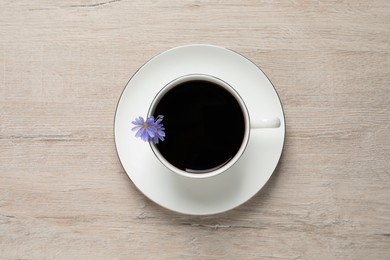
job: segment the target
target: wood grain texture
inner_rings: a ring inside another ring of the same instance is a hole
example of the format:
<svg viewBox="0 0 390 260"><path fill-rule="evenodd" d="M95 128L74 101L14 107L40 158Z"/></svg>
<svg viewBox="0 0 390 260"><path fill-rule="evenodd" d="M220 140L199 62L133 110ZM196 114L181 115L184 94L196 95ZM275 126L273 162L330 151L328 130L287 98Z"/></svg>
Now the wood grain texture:
<svg viewBox="0 0 390 260"><path fill-rule="evenodd" d="M363 1L266 1L259 0L237 1L161 1L91 0L47 1L17 1L3 0L0 4L0 259L390 259L390 119L389 108L390 86L390 2L385 0ZM148 59L171 47L190 43L210 43L234 49L251 59L265 71L276 87L284 106L287 124L286 145L279 167L265 187L251 200L234 210L214 216L196 217L181 215L163 209L146 199L129 180L117 159L113 137L113 118L118 98L131 75Z"/></svg>

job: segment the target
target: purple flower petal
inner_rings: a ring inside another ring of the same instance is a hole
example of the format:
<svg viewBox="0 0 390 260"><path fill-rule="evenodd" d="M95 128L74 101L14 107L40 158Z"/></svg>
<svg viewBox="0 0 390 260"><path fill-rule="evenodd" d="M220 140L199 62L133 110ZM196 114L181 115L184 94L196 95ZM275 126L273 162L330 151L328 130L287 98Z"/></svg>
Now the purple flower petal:
<svg viewBox="0 0 390 260"><path fill-rule="evenodd" d="M146 132L148 133L150 137L154 137L155 135L155 131L153 130L149 127L150 128L146 128Z"/></svg>
<svg viewBox="0 0 390 260"><path fill-rule="evenodd" d="M142 126L136 126L131 129L133 131L139 131L137 130L141 129Z"/></svg>
<svg viewBox="0 0 390 260"><path fill-rule="evenodd" d="M139 137L142 135L144 134L142 133L146 132L142 129L139 129L136 134L136 135L134 136Z"/></svg>
<svg viewBox="0 0 390 260"><path fill-rule="evenodd" d="M165 137L165 132L163 130L159 129L157 132L157 135L163 137Z"/></svg>
<svg viewBox="0 0 390 260"><path fill-rule="evenodd" d="M142 136L141 134L141 139L144 141L149 141L150 139L150 137L146 131L143 131Z"/></svg>

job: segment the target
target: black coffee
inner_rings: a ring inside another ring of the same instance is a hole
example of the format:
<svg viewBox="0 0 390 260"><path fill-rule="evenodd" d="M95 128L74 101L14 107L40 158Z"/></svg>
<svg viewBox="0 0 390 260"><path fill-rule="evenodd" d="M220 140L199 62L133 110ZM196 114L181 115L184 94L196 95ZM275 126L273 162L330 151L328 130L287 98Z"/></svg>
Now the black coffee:
<svg viewBox="0 0 390 260"><path fill-rule="evenodd" d="M166 137L164 141L157 144L157 148L167 161L178 168L185 171L193 173L205 173L220 168L232 159L242 145L245 129L243 112L235 97L222 87L211 82L200 80L194 80L179 84L165 94L157 105L154 112L154 116L163 115L164 117L163 121L165 128Z"/></svg>

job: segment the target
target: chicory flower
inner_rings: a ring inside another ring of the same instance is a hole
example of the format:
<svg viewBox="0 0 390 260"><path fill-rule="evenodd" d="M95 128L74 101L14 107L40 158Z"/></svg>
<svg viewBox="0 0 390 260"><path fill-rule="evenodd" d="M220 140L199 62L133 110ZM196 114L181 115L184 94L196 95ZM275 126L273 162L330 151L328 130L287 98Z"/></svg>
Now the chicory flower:
<svg viewBox="0 0 390 260"><path fill-rule="evenodd" d="M135 119L135 120L131 122L136 126L132 128L132 131L137 131L135 135L136 137L140 137L143 141L147 142L151 141L155 144L158 144L160 140L164 142L165 133L164 131L165 129L162 123L163 117L164 116L158 116L155 120L154 116L150 116L145 121L143 117L139 116L139 117Z"/></svg>

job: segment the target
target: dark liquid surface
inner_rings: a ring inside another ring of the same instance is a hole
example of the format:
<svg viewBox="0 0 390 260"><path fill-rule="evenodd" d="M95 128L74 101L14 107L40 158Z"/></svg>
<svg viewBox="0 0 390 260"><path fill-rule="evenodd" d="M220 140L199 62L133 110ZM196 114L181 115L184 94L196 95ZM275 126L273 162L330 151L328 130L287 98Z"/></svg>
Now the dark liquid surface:
<svg viewBox="0 0 390 260"><path fill-rule="evenodd" d="M222 87L216 84L206 81L197 80L182 83L176 86L164 95L156 107L153 116L164 115L163 121L165 128L166 136L165 140L156 146L165 159L178 168L185 171L195 173L205 173L220 168L232 159L239 149L242 144L245 130L244 118L242 110L235 97Z"/></svg>

